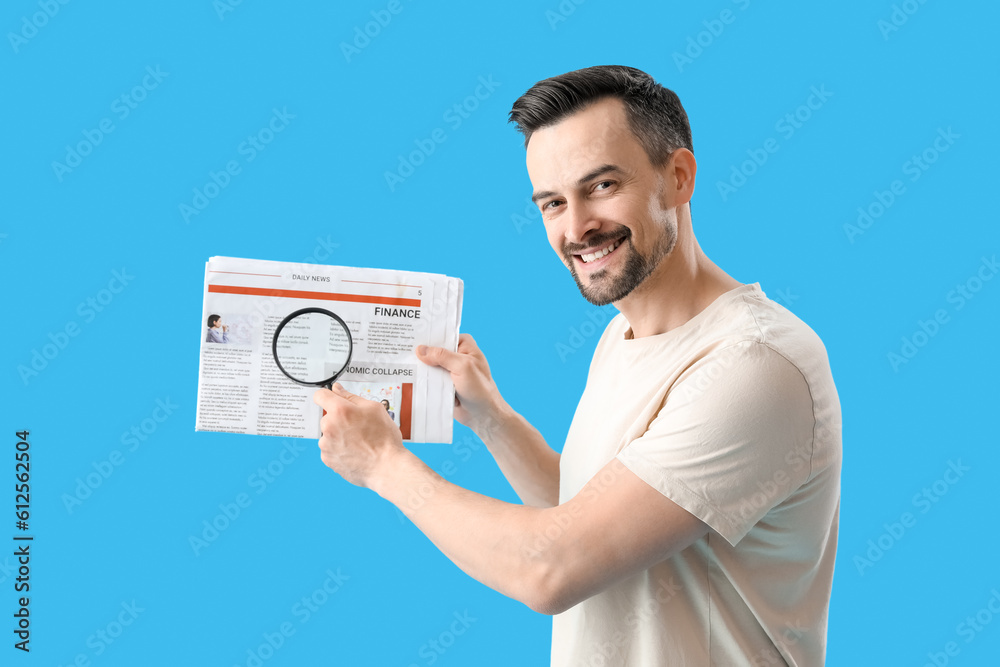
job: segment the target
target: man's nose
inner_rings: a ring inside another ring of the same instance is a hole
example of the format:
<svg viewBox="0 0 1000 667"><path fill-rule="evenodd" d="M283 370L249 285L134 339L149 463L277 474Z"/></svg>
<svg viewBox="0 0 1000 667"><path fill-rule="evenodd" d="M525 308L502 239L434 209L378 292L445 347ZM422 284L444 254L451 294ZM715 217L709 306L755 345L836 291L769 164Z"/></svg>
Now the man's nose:
<svg viewBox="0 0 1000 667"><path fill-rule="evenodd" d="M575 202L568 204L566 220L565 237L568 242L578 244L583 242L583 240L590 231L599 228L601 223L594 214L593 210L584 204Z"/></svg>

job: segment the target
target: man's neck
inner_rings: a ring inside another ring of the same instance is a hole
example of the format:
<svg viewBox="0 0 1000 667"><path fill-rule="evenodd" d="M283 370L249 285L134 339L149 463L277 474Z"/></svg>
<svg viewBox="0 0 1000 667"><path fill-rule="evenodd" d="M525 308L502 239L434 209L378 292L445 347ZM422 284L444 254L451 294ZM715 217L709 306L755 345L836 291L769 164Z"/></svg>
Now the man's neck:
<svg viewBox="0 0 1000 667"><path fill-rule="evenodd" d="M703 253L692 235L687 234L680 237L673 251L642 284L622 300L614 304L624 315L631 327L631 338L638 338L665 333L684 324L703 310L721 295L744 284L729 276Z"/></svg>

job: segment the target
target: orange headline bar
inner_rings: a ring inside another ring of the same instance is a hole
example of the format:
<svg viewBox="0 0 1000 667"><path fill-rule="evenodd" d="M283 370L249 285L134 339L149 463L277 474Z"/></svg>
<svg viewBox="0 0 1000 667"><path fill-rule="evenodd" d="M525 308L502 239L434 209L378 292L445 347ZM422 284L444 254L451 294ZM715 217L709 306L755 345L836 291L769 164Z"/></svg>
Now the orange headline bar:
<svg viewBox="0 0 1000 667"><path fill-rule="evenodd" d="M258 296L268 296L349 302L419 307L421 303L420 299L415 299L361 295L294 290L261 288L223 285L208 285L208 291L217 293L240 294Z"/></svg>

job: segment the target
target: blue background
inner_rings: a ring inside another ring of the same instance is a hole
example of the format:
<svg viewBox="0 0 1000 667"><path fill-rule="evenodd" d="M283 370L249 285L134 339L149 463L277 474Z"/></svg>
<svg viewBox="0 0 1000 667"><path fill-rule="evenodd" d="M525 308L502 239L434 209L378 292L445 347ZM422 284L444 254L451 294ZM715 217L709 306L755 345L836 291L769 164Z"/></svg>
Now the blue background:
<svg viewBox="0 0 1000 667"><path fill-rule="evenodd" d="M432 271L465 279L463 330L475 335L507 400L561 449L598 335L589 323L614 312L587 305L547 243L537 215L531 211L521 138L505 120L512 102L536 80L596 63L636 65L679 94L690 116L699 171L693 210L694 231L708 255L737 280L756 283L813 327L826 344L843 406L844 456L841 532L829 628L828 665L923 665L955 641L948 665L993 665L1000 650L1000 617L962 635L958 625L984 608L1000 585L996 532L998 280L975 283L978 270L1000 250L993 200L996 189L997 4L910 1L894 18L893 2L508 2L477 5L404 0L391 15L384 0L349 3L78 2L11 0L0 9L3 173L0 249L3 325L3 534L13 534L14 431L30 428L32 447L32 653L12 649L13 558L0 555L1 663L69 665L81 655L93 665L254 665L251 655L286 622L295 630L263 665L454 665L547 665L552 621L466 577L390 505L323 467L311 443L262 489L250 477L277 459L286 440L193 431L204 262L214 255ZM454 445L414 445L417 454L459 485L513 502L518 500L479 441L458 425ZM243 492L251 501L197 556L189 541ZM241 168L195 216L180 212L231 159ZM251 161L239 146L269 124L275 109L295 115ZM386 177L439 127L446 139L391 188ZM349 578L304 621L294 606L323 587L327 569ZM897 180L906 188L859 234L847 228ZM82 480L111 464L112 472L82 501L66 506ZM68 171L52 166L88 140L97 144ZM780 147L760 166L742 164L771 137ZM934 162L913 181L905 163L927 149ZM719 193L734 168L754 172L733 192ZM142 612L118 635L117 619L132 601ZM809 117L790 135L775 124L795 112ZM817 109L802 111L813 87L832 93ZM455 613L474 619L460 636L448 637ZM127 117L117 99L144 83ZM953 484L943 481L950 461L969 468ZM944 153L932 149L939 131L954 134ZM148 430L133 450L123 439L132 428ZM470 103L482 76L495 89ZM953 289L979 289L959 308ZM449 108L474 106L458 124ZM905 531L893 526L906 511L914 517ZM157 400L175 407L158 423ZM890 362L913 342L905 363ZM936 501L917 502L926 487ZM945 323L926 326L943 309Z"/></svg>

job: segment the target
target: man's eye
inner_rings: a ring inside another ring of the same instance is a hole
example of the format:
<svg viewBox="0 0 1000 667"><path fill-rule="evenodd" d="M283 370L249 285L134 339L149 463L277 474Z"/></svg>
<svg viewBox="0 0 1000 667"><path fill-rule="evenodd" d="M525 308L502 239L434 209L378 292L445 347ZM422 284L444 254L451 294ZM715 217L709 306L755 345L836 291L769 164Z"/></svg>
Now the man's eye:
<svg viewBox="0 0 1000 667"><path fill-rule="evenodd" d="M551 209L555 206L561 203L559 200L551 200L553 201L546 202L543 206L543 210L546 209Z"/></svg>
<svg viewBox="0 0 1000 667"><path fill-rule="evenodd" d="M611 187L614 183L613 181L603 181L596 184L595 189L606 189ZM607 186L605 187L601 188L603 187L601 186Z"/></svg>

